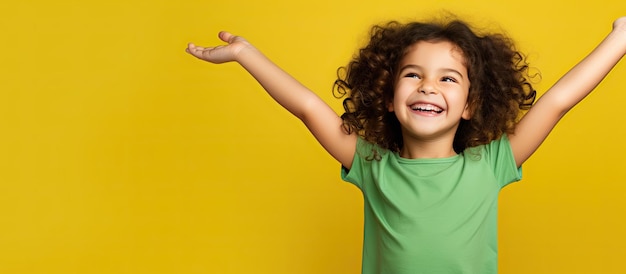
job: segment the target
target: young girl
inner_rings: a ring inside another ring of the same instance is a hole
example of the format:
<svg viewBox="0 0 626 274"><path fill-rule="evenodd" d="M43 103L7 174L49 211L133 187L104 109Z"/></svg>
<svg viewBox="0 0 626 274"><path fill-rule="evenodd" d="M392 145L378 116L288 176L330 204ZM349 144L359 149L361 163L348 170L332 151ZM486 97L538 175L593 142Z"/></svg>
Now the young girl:
<svg viewBox="0 0 626 274"><path fill-rule="evenodd" d="M345 113L340 117L317 96L274 64L242 37L222 31L218 37L228 45L206 48L188 44L187 52L196 57L214 63L236 61L246 69L279 104L303 121L322 146L342 165L342 178L360 188L364 195L365 219L362 273L497 273L497 197L502 187L521 178L521 166L538 147L565 113L589 94L626 53L626 16L613 22L613 29L597 48L566 74L531 107L535 93L527 79L527 66L521 54L515 50L509 39L499 34L478 35L461 21L399 24L394 22L373 28L370 41L349 64L336 83L336 91L348 97L344 101ZM529 108L528 112L518 120L521 110Z"/></svg>

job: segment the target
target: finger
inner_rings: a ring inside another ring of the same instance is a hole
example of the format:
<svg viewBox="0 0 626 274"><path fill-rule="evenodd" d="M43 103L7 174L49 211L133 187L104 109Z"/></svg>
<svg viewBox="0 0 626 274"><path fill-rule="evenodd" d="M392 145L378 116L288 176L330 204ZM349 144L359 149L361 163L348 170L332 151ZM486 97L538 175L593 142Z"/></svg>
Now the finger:
<svg viewBox="0 0 626 274"><path fill-rule="evenodd" d="M232 35L228 32L224 31L220 31L218 34L218 38L223 41L225 42L229 42L228 38Z"/></svg>
<svg viewBox="0 0 626 274"><path fill-rule="evenodd" d="M186 48L186 52L198 58L201 58L205 50L204 49L204 48L196 46L192 44L189 44L187 50Z"/></svg>
<svg viewBox="0 0 626 274"><path fill-rule="evenodd" d="M195 48L195 45L192 43L188 43L188 44L185 50L187 53L192 54L192 52Z"/></svg>
<svg viewBox="0 0 626 274"><path fill-rule="evenodd" d="M189 43L188 46L189 49L194 50L204 50L204 47L198 46L192 43Z"/></svg>
<svg viewBox="0 0 626 274"><path fill-rule="evenodd" d="M232 33L225 31L221 31L218 35L218 36L221 40L230 44L234 42L237 37L238 39L238 36L232 34Z"/></svg>
<svg viewBox="0 0 626 274"><path fill-rule="evenodd" d="M192 44L189 48L188 46L187 52L196 57L201 58L208 53L214 48L212 47L206 48L193 45Z"/></svg>

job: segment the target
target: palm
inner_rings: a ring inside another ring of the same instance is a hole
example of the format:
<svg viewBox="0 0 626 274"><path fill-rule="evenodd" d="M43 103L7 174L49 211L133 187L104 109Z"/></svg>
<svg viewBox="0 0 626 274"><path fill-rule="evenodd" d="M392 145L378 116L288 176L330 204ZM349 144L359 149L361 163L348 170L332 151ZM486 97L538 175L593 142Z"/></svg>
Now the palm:
<svg viewBox="0 0 626 274"><path fill-rule="evenodd" d="M197 46L191 43L187 46L186 52L200 59L216 64L234 61L241 50L251 45L243 38L227 32L220 32L219 37L222 41L227 42L227 44L213 47L205 47Z"/></svg>

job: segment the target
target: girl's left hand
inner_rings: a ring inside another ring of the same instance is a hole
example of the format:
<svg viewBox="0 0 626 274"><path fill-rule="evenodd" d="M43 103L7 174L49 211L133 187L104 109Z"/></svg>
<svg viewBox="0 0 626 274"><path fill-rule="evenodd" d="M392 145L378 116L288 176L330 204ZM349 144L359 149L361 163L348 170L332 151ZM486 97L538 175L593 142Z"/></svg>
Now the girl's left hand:
<svg viewBox="0 0 626 274"><path fill-rule="evenodd" d="M613 30L617 30L626 32L626 15L615 20L613 24Z"/></svg>

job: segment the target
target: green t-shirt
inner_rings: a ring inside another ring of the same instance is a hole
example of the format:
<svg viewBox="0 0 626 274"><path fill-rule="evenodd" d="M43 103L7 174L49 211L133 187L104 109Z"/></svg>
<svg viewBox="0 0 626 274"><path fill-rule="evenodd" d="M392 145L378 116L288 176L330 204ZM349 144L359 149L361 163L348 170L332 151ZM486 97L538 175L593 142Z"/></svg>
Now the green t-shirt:
<svg viewBox="0 0 626 274"><path fill-rule="evenodd" d="M357 152L350 170L342 169L342 179L352 183L361 189L364 197L364 238L362 272L367 274L372 273L414 274L423 273L471 273L480 274L497 273L497 202L500 189L507 184L521 179L521 170L516 167L508 138L504 137L489 144L467 149L462 153L448 158L424 159L403 159L396 153L384 150L361 139L357 143ZM380 160L370 160L373 149L379 152Z"/></svg>

